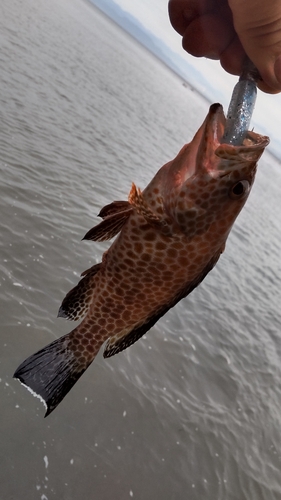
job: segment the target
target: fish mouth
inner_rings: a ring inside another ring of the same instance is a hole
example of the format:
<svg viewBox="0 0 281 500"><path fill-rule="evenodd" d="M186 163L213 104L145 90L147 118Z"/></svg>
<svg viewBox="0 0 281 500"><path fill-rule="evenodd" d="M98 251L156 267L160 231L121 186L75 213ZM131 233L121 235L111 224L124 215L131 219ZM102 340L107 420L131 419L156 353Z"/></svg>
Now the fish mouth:
<svg viewBox="0 0 281 500"><path fill-rule="evenodd" d="M199 130L199 135L201 131L201 137L200 144L198 150L197 160L204 155L206 157L208 157L208 154L215 151L217 147L221 145L223 139L225 128L226 120L223 109L222 104L216 103L210 106L208 114L202 126Z"/></svg>
<svg viewBox="0 0 281 500"><path fill-rule="evenodd" d="M256 162L269 142L269 138L255 133L251 131L247 132L241 145L235 145L224 143L224 136L226 123L226 119L224 114L222 104L216 103L210 106L209 112L201 128L197 133L201 135L196 160L196 173L204 171L213 177L219 175L224 175L229 172L234 168L237 168L237 164L241 164Z"/></svg>
<svg viewBox="0 0 281 500"><path fill-rule="evenodd" d="M203 172L201 171L209 172L213 170L215 164L217 163L216 158L216 151L221 145L225 129L226 118L224 114L222 104L216 103L211 105L208 114L199 130L194 138L198 145L197 156L196 154L195 173L198 174Z"/></svg>
<svg viewBox="0 0 281 500"><path fill-rule="evenodd" d="M260 138L264 140L264 136L248 131L247 131L244 139L241 144L236 146L232 144L225 142L224 138L226 123L227 121L221 104L215 103L210 106L208 114L203 124L203 132L200 146L202 145L204 150L204 141L207 145L211 144L214 151L221 145L232 148L234 150L238 150L244 147L254 146L258 146L260 142Z"/></svg>

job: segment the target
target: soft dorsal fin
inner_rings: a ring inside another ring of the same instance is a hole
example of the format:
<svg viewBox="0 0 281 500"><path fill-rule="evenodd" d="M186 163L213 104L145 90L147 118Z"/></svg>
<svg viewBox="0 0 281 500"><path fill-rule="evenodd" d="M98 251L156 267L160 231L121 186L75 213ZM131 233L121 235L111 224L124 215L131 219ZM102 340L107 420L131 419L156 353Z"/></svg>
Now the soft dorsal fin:
<svg viewBox="0 0 281 500"><path fill-rule="evenodd" d="M106 344L103 355L106 358L110 357L122 351L140 339L168 310L173 307L182 299L192 292L202 281L215 265L220 256L221 252L218 252L211 260L194 282L188 284L173 297L169 303L163 305L155 311L152 315L148 317L140 324L139 324L129 332L125 332L123 336L117 338L115 337L109 338Z"/></svg>
<svg viewBox="0 0 281 500"><path fill-rule="evenodd" d="M131 208L130 203L127 201L113 201L113 202L103 207L98 215L98 216L103 218L103 219L107 218L107 217L117 213L123 212Z"/></svg>
<svg viewBox="0 0 281 500"><path fill-rule="evenodd" d="M131 214L132 212L132 207L124 211L113 213L110 215L106 216L102 222L87 232L83 239L84 240L101 241L105 241L111 239L119 233Z"/></svg>
<svg viewBox="0 0 281 500"><path fill-rule="evenodd" d="M91 274L93 277L100 269L102 264L100 263L96 264L95 264L89 268L82 272L80 276L83 277L89 274Z"/></svg>
<svg viewBox="0 0 281 500"><path fill-rule="evenodd" d="M101 268L102 264L100 263L95 265L91 268L87 270L83 273L84 276L76 286L68 292L63 301L61 305L58 313L58 317L62 317L71 320L77 320L83 318L86 314L88 310L92 297L94 288L94 284L95 276Z"/></svg>

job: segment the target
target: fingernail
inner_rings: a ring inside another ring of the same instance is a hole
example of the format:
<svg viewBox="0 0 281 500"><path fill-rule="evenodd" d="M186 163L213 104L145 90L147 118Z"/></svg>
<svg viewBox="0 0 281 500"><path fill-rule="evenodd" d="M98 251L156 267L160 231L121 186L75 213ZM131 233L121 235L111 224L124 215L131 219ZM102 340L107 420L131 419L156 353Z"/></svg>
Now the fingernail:
<svg viewBox="0 0 281 500"><path fill-rule="evenodd" d="M281 86L281 56L279 56L276 60L274 66L275 77Z"/></svg>

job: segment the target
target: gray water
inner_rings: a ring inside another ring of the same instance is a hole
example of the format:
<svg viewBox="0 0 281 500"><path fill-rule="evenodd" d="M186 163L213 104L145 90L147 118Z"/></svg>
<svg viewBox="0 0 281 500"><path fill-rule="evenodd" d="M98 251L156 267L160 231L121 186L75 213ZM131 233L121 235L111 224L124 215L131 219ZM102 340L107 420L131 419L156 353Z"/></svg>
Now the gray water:
<svg viewBox="0 0 281 500"><path fill-rule="evenodd" d="M73 324L55 317L65 293L75 285L81 272L100 259L108 245L80 241L86 232L97 222L96 215L102 206L116 199L126 199L132 180L143 189L161 165L175 156L184 143L189 141L207 113L208 104L158 61L92 6L80 0L2 0L0 8L0 157L1 179L0 187L1 229L0 264L1 323L0 352L1 437L0 498L4 500L121 500L130 498L144 500L207 500L281 499L281 305L280 279L281 227L281 164L266 151L260 163L256 183L246 206L236 222L220 262L200 287L171 311L141 340L124 352L105 361L100 354L55 412L44 420L44 407L12 378L14 370L24 358L71 329Z"/></svg>

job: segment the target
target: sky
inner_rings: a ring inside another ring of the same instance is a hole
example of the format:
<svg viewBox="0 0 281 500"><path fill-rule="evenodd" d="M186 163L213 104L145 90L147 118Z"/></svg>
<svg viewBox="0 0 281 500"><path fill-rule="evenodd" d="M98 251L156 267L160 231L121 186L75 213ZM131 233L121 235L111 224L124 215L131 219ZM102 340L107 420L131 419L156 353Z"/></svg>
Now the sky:
<svg viewBox="0 0 281 500"><path fill-rule="evenodd" d="M114 0L121 8L134 16L144 26L167 45L175 52L187 59L189 63L203 75L205 82L207 74L211 87L205 89L208 97L214 102L218 101L222 103L226 113L234 85L238 82L238 78L227 73L221 68L219 61L208 60L205 58L196 58L191 56L184 51L181 44L181 37L172 27L169 21L168 12L168 0ZM269 135L271 141L272 151L281 159L281 116L281 94L277 95L270 95L258 91L256 105L252 121L252 125L258 133ZM202 87L203 78L202 82L198 82L198 86ZM213 91L215 86L218 92Z"/></svg>

